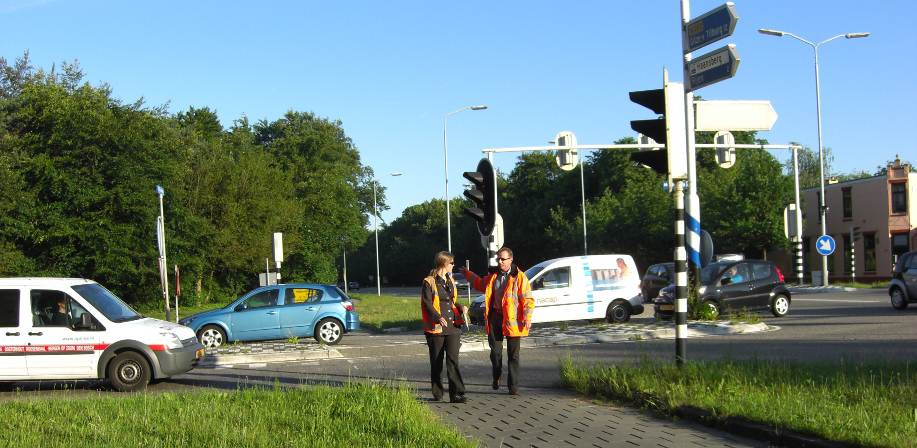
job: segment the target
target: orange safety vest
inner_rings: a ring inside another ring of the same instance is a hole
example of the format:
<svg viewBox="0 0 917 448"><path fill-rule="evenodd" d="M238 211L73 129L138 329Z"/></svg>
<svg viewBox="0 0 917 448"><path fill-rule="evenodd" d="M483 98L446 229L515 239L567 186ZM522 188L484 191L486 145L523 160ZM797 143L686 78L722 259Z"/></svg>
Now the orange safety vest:
<svg viewBox="0 0 917 448"><path fill-rule="evenodd" d="M423 291L421 289L421 308L423 324L423 329L425 333L434 334L441 334L443 330L441 324L438 319L434 320L427 310L423 303L422 298ZM457 289L454 281L450 277L448 281L452 282L452 304L452 308L455 318L453 322L460 325L464 324L463 314L459 311L456 305L457 301ZM440 302L436 282L433 276L428 276L423 281L431 286L433 293L433 306L437 313L441 313Z"/></svg>
<svg viewBox="0 0 917 448"><path fill-rule="evenodd" d="M534 300L530 284L526 275L514 265L507 278L507 283L502 300L503 319L502 330L504 336L513 337L528 336L529 332L526 324L531 321L534 305ZM490 333L490 322L489 318L494 284L497 277L497 273L492 273L483 278L469 271L470 276L469 281L474 288L485 293L484 313L485 331Z"/></svg>

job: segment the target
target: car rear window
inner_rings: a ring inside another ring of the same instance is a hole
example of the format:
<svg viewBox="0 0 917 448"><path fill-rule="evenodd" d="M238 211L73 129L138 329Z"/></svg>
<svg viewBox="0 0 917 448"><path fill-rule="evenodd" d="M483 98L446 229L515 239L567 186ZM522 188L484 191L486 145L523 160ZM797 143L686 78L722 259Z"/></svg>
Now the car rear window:
<svg viewBox="0 0 917 448"><path fill-rule="evenodd" d="M773 269L771 265L767 263L752 263L752 273L754 280L758 281L770 279L773 275Z"/></svg>

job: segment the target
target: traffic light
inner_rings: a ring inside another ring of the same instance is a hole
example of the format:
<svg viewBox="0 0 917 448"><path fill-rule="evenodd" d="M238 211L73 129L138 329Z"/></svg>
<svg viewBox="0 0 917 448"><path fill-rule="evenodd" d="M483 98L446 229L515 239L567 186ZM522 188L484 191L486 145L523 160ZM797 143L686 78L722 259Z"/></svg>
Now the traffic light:
<svg viewBox="0 0 917 448"><path fill-rule="evenodd" d="M496 180L495 171L490 161L484 157L478 164L476 172L464 172L463 176L473 183L472 188L464 192L464 196L471 200L476 206L464 208L464 212L476 220L478 229L481 235L490 235L494 229L496 218Z"/></svg>
<svg viewBox="0 0 917 448"><path fill-rule="evenodd" d="M665 145L665 150L649 150L639 151L631 154L631 159L636 162L649 167L661 174L666 174L671 188L673 179L683 179L687 177L686 131L685 112L685 92L682 83L668 82L668 74L666 70L663 77L664 81L663 88L650 90L629 92L630 100L648 108L660 116L656 119L631 121L632 129L654 140L658 143Z"/></svg>

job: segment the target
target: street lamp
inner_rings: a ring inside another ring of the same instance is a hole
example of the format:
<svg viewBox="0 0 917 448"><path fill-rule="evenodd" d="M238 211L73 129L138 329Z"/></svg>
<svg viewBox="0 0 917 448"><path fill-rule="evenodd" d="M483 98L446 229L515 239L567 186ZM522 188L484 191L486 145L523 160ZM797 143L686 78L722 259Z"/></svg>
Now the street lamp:
<svg viewBox="0 0 917 448"><path fill-rule="evenodd" d="M443 123L444 166L445 182L446 215L447 219L447 250L451 253L451 221L450 202L448 186L448 150L447 125L449 116L468 110L484 110L489 107L485 105L478 105L474 106L466 106L454 111L448 113L444 116Z"/></svg>
<svg viewBox="0 0 917 448"><path fill-rule="evenodd" d="M818 53L818 48L822 45L839 38L843 37L847 39L862 38L869 36L869 32L848 33L835 36L823 41L816 43L809 41L789 32L762 28L757 31L762 34L780 37L787 36L791 37L812 47L814 52L815 84L816 92L819 157L820 185L820 203L821 231L822 235L827 235L826 220L826 216L827 206L825 200L824 152L824 147L822 141L822 126L820 100L820 87ZM822 256L822 286L828 286L828 265L827 256Z"/></svg>
<svg viewBox="0 0 917 448"><path fill-rule="evenodd" d="M377 296L381 296L380 259L379 254L378 231L378 226L377 221L378 217L377 200L377 195L376 190L378 181L374 178L372 182L373 186L373 193L374 227L375 239L376 261L377 294ZM397 177L403 174L400 172L393 172L389 175Z"/></svg>

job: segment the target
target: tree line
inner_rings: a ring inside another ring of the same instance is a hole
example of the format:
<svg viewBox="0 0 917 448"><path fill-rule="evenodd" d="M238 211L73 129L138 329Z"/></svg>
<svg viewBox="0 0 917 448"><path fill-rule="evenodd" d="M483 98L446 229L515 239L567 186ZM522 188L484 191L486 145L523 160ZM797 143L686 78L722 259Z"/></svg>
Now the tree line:
<svg viewBox="0 0 917 448"><path fill-rule="evenodd" d="M83 73L75 62L48 71L32 68L27 53L11 64L0 57L0 276L64 276L94 278L133 304L160 299L155 224L160 209L154 189L157 184L165 188L164 207L169 268L179 265L183 294L196 301L222 301L257 285L257 273L264 271L265 259L271 256L271 233L283 231L285 249L284 280L334 283L339 274L339 257L343 249L356 250L367 238L367 214L372 204L371 169L361 163L359 152L340 124L308 112L290 111L277 120L251 123L243 116L225 130L213 109L192 107L172 116L163 106L147 107L142 100L126 104L114 98L108 85L92 86L82 81ZM385 205L385 189L379 190L379 202Z"/></svg>

